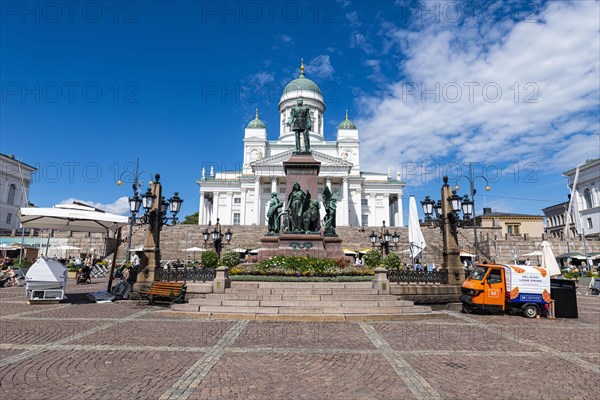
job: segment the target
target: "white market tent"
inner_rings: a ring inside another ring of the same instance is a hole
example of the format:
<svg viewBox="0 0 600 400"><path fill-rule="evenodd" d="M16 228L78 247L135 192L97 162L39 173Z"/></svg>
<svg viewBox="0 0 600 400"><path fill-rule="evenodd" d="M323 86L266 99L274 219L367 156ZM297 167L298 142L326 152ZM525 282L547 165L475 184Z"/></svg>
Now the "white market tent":
<svg viewBox="0 0 600 400"><path fill-rule="evenodd" d="M92 207L75 204L62 204L49 208L25 207L19 210L18 216L24 228L33 228L55 230L75 231L80 232L105 233L108 231L116 231L120 228L128 224L128 217L109 213L103 212Z"/></svg>
<svg viewBox="0 0 600 400"><path fill-rule="evenodd" d="M63 299L67 281L67 268L61 263L55 259L43 257L39 257L36 261L29 269L26 276L26 287L27 297L29 301L59 301Z"/></svg>
<svg viewBox="0 0 600 400"><path fill-rule="evenodd" d="M19 209L18 216L23 228L31 228L70 231L100 233L117 232L117 247L114 252L109 282L108 284L109 290L112 283L113 270L116 260L117 253L121 235L121 228L129 223L128 217L104 212L93 207L78 203L72 204L62 204L49 208L25 207ZM44 275L32 275L34 279L30 279L30 273L37 273L33 266L27 273L27 289L28 297L33 294L33 289L37 283L43 282ZM43 258L45 264L49 264L49 259ZM57 260L56 262L64 268ZM51 267L43 267L46 269Z"/></svg>

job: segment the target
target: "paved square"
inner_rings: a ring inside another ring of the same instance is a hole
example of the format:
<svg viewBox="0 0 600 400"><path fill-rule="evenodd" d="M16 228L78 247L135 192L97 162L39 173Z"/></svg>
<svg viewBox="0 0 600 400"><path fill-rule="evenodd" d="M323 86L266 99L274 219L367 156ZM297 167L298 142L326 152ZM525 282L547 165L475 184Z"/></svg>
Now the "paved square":
<svg viewBox="0 0 600 400"><path fill-rule="evenodd" d="M91 286L68 286L69 299L65 304L27 305L22 288L0 288L0 399L102 399L123 398L168 399L476 399L489 398L596 399L600 382L600 298L588 296L581 289L578 298L580 319L526 319L520 316L468 315L456 312L444 312L447 318L410 321L359 323L327 323L215 320L206 320L192 314L173 314L166 309L127 301L107 304L86 303L85 293L105 288L106 280L96 280Z"/></svg>

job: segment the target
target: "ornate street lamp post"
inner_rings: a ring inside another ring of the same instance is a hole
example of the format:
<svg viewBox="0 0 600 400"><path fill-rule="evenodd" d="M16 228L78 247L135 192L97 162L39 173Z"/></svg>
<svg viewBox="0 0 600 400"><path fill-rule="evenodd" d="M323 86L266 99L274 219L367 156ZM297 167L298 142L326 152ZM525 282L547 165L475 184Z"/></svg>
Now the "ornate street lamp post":
<svg viewBox="0 0 600 400"><path fill-rule="evenodd" d="M469 163L469 176L462 175L457 178L455 184L454 191L458 191L460 188L458 182L462 177L468 180L470 184L470 188L471 202L470 201L471 212L468 214L472 216L473 223L474 237L474 244L475 262L478 258L478 248L477 225L474 205L476 190L474 185L476 178L481 178L485 180L486 184L485 191L490 191L491 187L487 178L482 175L474 176L474 172L472 163Z"/></svg>
<svg viewBox="0 0 600 400"><path fill-rule="evenodd" d="M150 173L147 171L139 171L139 159L136 159L136 165L133 180L132 186L133 192L133 196L128 198L131 217L129 221L129 232L128 245L125 262L129 262L131 254L131 246L133 230L133 226L136 221L136 215L138 214L140 207L142 201L139 195L139 189L143 186L144 182L139 179L140 173ZM122 186L124 182L123 179L124 175L130 171L124 171L119 177L117 181L117 185ZM148 183L152 186L153 182L151 179Z"/></svg>
<svg viewBox="0 0 600 400"><path fill-rule="evenodd" d="M374 249L378 247L380 249L382 256L389 254L390 242L392 242L395 250L397 249L399 241L399 235L395 230L393 236L385 227L385 221L381 230L381 235L377 235L374 230L369 236L370 241Z"/></svg>
<svg viewBox="0 0 600 400"><path fill-rule="evenodd" d="M443 177L444 183L441 190L441 196L442 200L438 200L437 203L428 196L421 202L425 218L425 224L430 227L438 227L442 229L443 237L443 268L447 269L449 278L454 276L454 282L448 282L459 285L464 281L464 271L463 266L460 261L460 248L458 242L458 227L463 226L473 213L473 203L466 195L462 198L450 189L447 176ZM459 219L459 214L462 210L463 215L463 219ZM435 218L433 215L435 211Z"/></svg>
<svg viewBox="0 0 600 400"><path fill-rule="evenodd" d="M229 228L227 230L224 235L227 243L223 243L223 235L220 224L217 221L217 224L210 233L207 228L203 232L203 238L206 246L210 236L212 240L213 246L218 257L220 260L221 256L222 247L229 244L232 238L233 234Z"/></svg>
<svg viewBox="0 0 600 400"><path fill-rule="evenodd" d="M136 282L133 287L132 292L138 293L143 290L147 290L154 280L155 274L155 269L160 267L160 233L162 226L166 224L170 221L175 225L177 222L176 214L180 211L183 200L179 197L177 191L167 202L162 195L162 186L160 180L160 175L156 173L154 183L141 197L141 203L145 210L145 214L140 219L141 223L149 225L145 236L143 249L144 257L140 265L141 271L137 271ZM169 208L172 216L168 218L167 213Z"/></svg>

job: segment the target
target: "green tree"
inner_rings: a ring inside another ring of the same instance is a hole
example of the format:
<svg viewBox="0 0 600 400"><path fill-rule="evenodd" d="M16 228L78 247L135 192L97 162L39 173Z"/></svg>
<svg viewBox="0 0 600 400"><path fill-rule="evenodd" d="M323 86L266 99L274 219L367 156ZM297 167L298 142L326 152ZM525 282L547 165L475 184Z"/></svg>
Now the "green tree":
<svg viewBox="0 0 600 400"><path fill-rule="evenodd" d="M371 250L366 253L364 257L363 257L365 265L367 268L372 269L378 267L381 263L381 254L379 251L375 250Z"/></svg>
<svg viewBox="0 0 600 400"><path fill-rule="evenodd" d="M216 252L211 250L209 251L203 252L201 256L201 262L204 267L213 268L217 266L218 262L218 257Z"/></svg>
<svg viewBox="0 0 600 400"><path fill-rule="evenodd" d="M185 220L180 224L188 224L197 225L199 220L199 212L198 212L193 213L193 214L185 216Z"/></svg>
<svg viewBox="0 0 600 400"><path fill-rule="evenodd" d="M394 270L399 269L402 265L402 260L400 256L396 253L393 252L384 258L383 263L388 270Z"/></svg>
<svg viewBox="0 0 600 400"><path fill-rule="evenodd" d="M221 265L227 266L227 267L231 268L239 264L240 262L240 255L238 252L232 251L228 251L223 254L223 255L221 259Z"/></svg>

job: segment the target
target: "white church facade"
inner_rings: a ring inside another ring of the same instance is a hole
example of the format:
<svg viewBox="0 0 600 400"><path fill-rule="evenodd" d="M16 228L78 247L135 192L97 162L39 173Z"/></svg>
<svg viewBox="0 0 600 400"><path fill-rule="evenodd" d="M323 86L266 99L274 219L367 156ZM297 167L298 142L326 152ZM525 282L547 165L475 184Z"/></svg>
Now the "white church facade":
<svg viewBox="0 0 600 400"><path fill-rule="evenodd" d="M245 130L243 143L244 149L242 171L202 171L202 176L197 182L200 187L199 225L214 224L218 217L222 225L266 225L266 214L272 191L276 192L280 200L285 203L288 193L285 193L286 179L282 163L290 158L295 148L295 134L286 124L290 117L291 110L300 97L310 110L312 125L309 137L313 158L321 163L318 181L319 193L318 200L321 201L321 193L325 185L338 195L337 210L337 226L380 226L384 220L387 226L403 226L402 200L404 184L398 171L393 178L390 170L385 173L372 173L360 171L359 130L347 117L338 125L336 141L325 141L323 120L326 108L321 91L315 82L305 77L303 64L298 77L285 86L278 105L279 113L279 139L268 140L266 125L258 118L258 111L254 120L250 121Z"/></svg>

